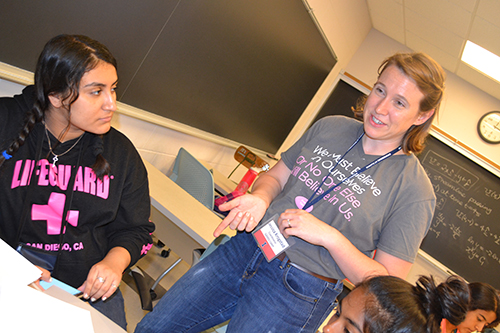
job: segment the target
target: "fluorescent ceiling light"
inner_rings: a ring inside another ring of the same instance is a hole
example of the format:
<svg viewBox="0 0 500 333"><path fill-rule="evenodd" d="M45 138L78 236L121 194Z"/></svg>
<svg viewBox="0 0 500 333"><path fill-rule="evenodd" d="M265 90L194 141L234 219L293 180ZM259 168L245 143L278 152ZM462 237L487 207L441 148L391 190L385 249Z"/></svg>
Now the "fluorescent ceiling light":
<svg viewBox="0 0 500 333"><path fill-rule="evenodd" d="M489 51L475 44L470 41L467 41L463 52L461 60L486 75L500 82L500 57Z"/></svg>

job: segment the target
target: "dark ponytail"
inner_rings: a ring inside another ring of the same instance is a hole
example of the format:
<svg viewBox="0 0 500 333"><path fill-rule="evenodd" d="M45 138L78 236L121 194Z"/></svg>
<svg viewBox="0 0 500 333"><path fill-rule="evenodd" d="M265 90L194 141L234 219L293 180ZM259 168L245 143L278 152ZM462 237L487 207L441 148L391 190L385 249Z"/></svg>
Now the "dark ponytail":
<svg viewBox="0 0 500 333"><path fill-rule="evenodd" d="M389 333L441 333L440 324L445 315L456 321L466 317L469 294L467 283L459 277L452 277L437 286L432 277L420 277L415 286L400 278L392 276L377 276L364 281L356 288L363 288L366 296L364 325L363 332L370 333L384 332Z"/></svg>
<svg viewBox="0 0 500 333"><path fill-rule="evenodd" d="M421 290L400 278L392 276L378 276L363 282L359 287L366 288L367 302L365 306L365 321L363 332L370 333L386 332L389 333L422 333L439 332L434 330L429 331L427 327L427 313L422 305L422 299ZM431 325L432 330L435 326Z"/></svg>
<svg viewBox="0 0 500 333"><path fill-rule="evenodd" d="M468 286L466 282L461 278L457 276L451 276L444 282L436 286L434 279L431 277L422 276L418 279L415 290L420 296L424 310L427 314L428 320L428 333L440 328L440 323L444 317L453 325L457 325L464 320L468 310L468 305L470 298Z"/></svg>
<svg viewBox="0 0 500 333"><path fill-rule="evenodd" d="M110 166L106 159L104 158L102 154L104 150L103 145L102 135L95 135L90 145L90 148L93 154L96 159L95 163L92 166L92 168L97 177L102 180L105 175L109 175L110 171Z"/></svg>

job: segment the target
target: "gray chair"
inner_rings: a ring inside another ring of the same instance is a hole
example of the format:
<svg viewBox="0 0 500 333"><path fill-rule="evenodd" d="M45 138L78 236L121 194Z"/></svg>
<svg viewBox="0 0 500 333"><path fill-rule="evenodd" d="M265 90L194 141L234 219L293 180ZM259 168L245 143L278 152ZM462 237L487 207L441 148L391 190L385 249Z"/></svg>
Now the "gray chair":
<svg viewBox="0 0 500 333"><path fill-rule="evenodd" d="M214 207L214 183L212 173L202 164L188 152L184 148L180 148L174 164L173 171L169 178L172 180L212 211Z"/></svg>

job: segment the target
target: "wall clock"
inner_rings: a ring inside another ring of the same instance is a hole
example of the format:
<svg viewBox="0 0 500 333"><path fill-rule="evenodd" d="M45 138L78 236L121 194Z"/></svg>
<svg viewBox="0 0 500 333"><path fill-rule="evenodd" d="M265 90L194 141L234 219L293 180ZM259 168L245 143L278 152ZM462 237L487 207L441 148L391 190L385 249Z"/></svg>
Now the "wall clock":
<svg viewBox="0 0 500 333"><path fill-rule="evenodd" d="M479 135L481 139L488 143L496 144L500 143L500 111L490 111L482 116L478 122L477 130Z"/></svg>

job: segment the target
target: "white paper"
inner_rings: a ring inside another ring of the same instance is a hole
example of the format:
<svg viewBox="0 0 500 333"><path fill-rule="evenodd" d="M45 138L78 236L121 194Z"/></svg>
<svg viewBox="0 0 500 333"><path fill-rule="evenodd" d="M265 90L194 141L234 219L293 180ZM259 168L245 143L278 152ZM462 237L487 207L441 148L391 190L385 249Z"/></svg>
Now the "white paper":
<svg viewBox="0 0 500 333"><path fill-rule="evenodd" d="M35 266L0 238L0 261L1 265L0 272L0 332L14 332L81 333L93 333L94 330L90 311L53 297L44 292L36 290L27 286L41 277L41 271ZM67 294L69 298L74 296ZM77 298L73 299L80 302Z"/></svg>
<svg viewBox="0 0 500 333"><path fill-rule="evenodd" d="M7 286L15 289L18 286L26 286L37 280L41 277L41 270L36 267L20 254L1 239L0 240L0 288L3 286Z"/></svg>
<svg viewBox="0 0 500 333"><path fill-rule="evenodd" d="M60 300L27 286L16 288L12 288L5 286L0 286L0 332L13 332L62 333L90 333L94 332L90 312Z"/></svg>

